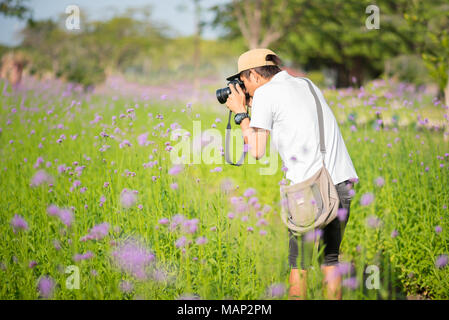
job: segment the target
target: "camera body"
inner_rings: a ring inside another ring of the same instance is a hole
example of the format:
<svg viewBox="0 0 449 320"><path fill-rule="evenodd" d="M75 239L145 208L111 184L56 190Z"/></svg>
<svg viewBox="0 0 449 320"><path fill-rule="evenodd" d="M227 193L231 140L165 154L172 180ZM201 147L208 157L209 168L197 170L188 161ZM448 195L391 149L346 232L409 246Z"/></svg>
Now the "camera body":
<svg viewBox="0 0 449 320"><path fill-rule="evenodd" d="M229 87L226 87L225 88L219 89L216 92L216 96L219 102L222 104L226 103L227 100L229 95L231 94L231 91ZM240 79L236 78L235 78L228 83L228 86L231 84L234 85L235 88L238 83L240 87L243 91L245 88L244 84Z"/></svg>

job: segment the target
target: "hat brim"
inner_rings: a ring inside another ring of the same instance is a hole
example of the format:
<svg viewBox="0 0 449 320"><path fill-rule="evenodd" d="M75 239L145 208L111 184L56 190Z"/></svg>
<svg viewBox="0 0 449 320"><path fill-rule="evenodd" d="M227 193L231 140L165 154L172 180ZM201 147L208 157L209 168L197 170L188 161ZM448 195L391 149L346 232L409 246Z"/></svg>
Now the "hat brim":
<svg viewBox="0 0 449 320"><path fill-rule="evenodd" d="M228 81L231 81L235 79L240 77L240 73L238 73L236 74L231 76L225 79Z"/></svg>

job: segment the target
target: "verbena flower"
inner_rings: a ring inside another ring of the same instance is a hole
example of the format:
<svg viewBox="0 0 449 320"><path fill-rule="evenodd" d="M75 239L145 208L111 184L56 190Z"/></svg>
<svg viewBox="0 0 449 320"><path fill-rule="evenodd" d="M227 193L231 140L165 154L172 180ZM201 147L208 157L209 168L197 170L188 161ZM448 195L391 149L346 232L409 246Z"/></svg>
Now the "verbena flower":
<svg viewBox="0 0 449 320"><path fill-rule="evenodd" d="M374 201L374 195L371 193L364 193L361 198L360 203L362 206L366 206L370 204Z"/></svg>
<svg viewBox="0 0 449 320"><path fill-rule="evenodd" d="M11 221L11 225L13 229L13 232L16 233L16 232L21 230L25 230L25 231L29 229L28 224L22 216L15 214Z"/></svg>
<svg viewBox="0 0 449 320"><path fill-rule="evenodd" d="M91 228L90 232L85 236L80 239L80 241L95 240L100 240L104 238L108 234L109 230L109 223L105 222L97 225Z"/></svg>
<svg viewBox="0 0 449 320"><path fill-rule="evenodd" d="M244 195L244 196L248 198L251 197L256 194L256 190L253 188L249 188L245 190Z"/></svg>
<svg viewBox="0 0 449 320"><path fill-rule="evenodd" d="M87 253L82 254L78 254L74 255L73 259L74 259L75 263L76 262L83 260L86 260L92 258L94 256L92 252L90 251L85 252Z"/></svg>
<svg viewBox="0 0 449 320"><path fill-rule="evenodd" d="M38 283L38 290L40 294L43 298L51 298L52 295L54 290L55 284L54 280L50 277L48 276L44 276L42 277L41 277Z"/></svg>
<svg viewBox="0 0 449 320"><path fill-rule="evenodd" d="M123 207L128 208L134 206L137 200L137 198L134 192L126 189L126 188L122 190L121 195L121 203Z"/></svg>
<svg viewBox="0 0 449 320"><path fill-rule="evenodd" d="M44 170L40 170L38 171L37 171L33 177L32 177L30 186L33 187L35 187L45 183L53 183L54 181L53 177L50 175Z"/></svg>
<svg viewBox="0 0 449 320"><path fill-rule="evenodd" d="M176 241L175 246L178 248L184 247L186 245L187 241L186 237L184 236L181 237Z"/></svg>
<svg viewBox="0 0 449 320"><path fill-rule="evenodd" d="M201 245L206 244L208 240L207 239L206 237L202 236L201 236L196 239L196 243L197 245Z"/></svg>
<svg viewBox="0 0 449 320"><path fill-rule="evenodd" d="M337 212L337 216L340 222L341 221L345 221L347 217L348 211L346 208L339 208Z"/></svg>
<svg viewBox="0 0 449 320"><path fill-rule="evenodd" d="M356 277L349 277L351 278L344 279L342 282L342 286L346 287L350 289L357 289L359 285L358 281Z"/></svg>
<svg viewBox="0 0 449 320"><path fill-rule="evenodd" d="M183 169L181 165L177 165L173 166L170 170L169 168L168 174L173 175L178 175L182 170Z"/></svg>
<svg viewBox="0 0 449 320"><path fill-rule="evenodd" d="M128 293L132 292L134 288L133 284L129 281L121 281L119 286L120 290L124 293Z"/></svg>
<svg viewBox="0 0 449 320"><path fill-rule="evenodd" d="M127 272L139 279L144 279L147 275L147 269L153 262L155 258L154 254L147 249L139 242L131 239L118 244L117 249L112 254L114 261L119 268L123 271Z"/></svg>
<svg viewBox="0 0 449 320"><path fill-rule="evenodd" d="M276 298L280 298L284 296L286 292L286 288L285 284L281 283L277 283L269 286L267 290L267 296L269 297Z"/></svg>
<svg viewBox="0 0 449 320"><path fill-rule="evenodd" d="M306 238L304 238L306 242L312 242L316 241L322 237L323 231L320 229L316 229L308 232L303 236Z"/></svg>
<svg viewBox="0 0 449 320"><path fill-rule="evenodd" d="M448 255L444 254L437 256L437 258L435 264L436 267L440 269L441 268L445 267L448 263Z"/></svg>

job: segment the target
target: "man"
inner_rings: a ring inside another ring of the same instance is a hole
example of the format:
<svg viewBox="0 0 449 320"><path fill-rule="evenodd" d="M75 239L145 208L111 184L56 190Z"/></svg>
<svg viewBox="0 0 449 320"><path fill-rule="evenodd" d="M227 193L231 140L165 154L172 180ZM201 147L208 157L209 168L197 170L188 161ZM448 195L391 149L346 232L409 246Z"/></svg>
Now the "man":
<svg viewBox="0 0 449 320"><path fill-rule="evenodd" d="M242 54L238 61L238 73L226 79L231 80L238 77L244 84L248 100L240 85L229 85L231 92L226 103L227 107L236 114L235 122L241 126L245 142L249 147L250 154L258 160L264 155L268 136L271 132L274 145L278 151L287 170L286 177L293 185L309 178L322 167L322 157L319 146L319 127L315 100L305 80L293 77L279 67L281 62L277 55L269 49L253 49ZM342 137L336 120L319 89L313 85L322 105L326 153L325 164L339 195L340 207L346 209L346 218L334 220L323 229L324 261L322 268L326 285L326 296L330 299L341 299L341 277L338 272L339 250L342 237L349 215L352 182L357 181L358 177ZM291 269L289 280L290 284L289 297L301 299L306 297L306 285L307 269L304 263L304 237L301 237L301 271L297 267L298 249L297 238L289 231L289 262ZM252 107L251 120L248 115L246 105Z"/></svg>

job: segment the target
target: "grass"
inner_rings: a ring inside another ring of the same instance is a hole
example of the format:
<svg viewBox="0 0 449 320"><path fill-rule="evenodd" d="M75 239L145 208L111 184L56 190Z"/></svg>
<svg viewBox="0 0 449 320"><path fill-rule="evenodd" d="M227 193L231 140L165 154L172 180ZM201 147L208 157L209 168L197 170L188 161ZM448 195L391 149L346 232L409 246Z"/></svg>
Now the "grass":
<svg viewBox="0 0 449 320"><path fill-rule="evenodd" d="M279 215L279 183L282 179L281 169L271 176L259 175L258 168L265 166L266 156L256 164L237 167L221 164L186 165L177 176L168 173L173 166L166 143L173 146L178 142L170 140L170 125L176 123L191 133L193 120L201 120L203 130L214 125L223 133L227 115L225 110L216 111L211 107L215 102L202 102L186 108L186 101L132 98L112 98L107 95L88 95L53 93L37 88L15 92L9 88L1 95L0 126L0 191L1 195L0 236L0 298L5 299L170 299L199 297L205 299L270 299L267 290L275 283L288 287L288 237ZM355 268L344 276L343 299L403 299L408 295L416 294L435 299L448 299L449 268L436 262L440 255L448 255L448 218L449 148L440 131L427 129L418 123L417 114L441 119L444 109L424 93L402 91L387 83L376 82L366 87L362 97L359 90L329 90L324 92L340 124L341 131L359 177L341 249L343 262L351 263ZM139 252L129 260L145 269L145 277L137 277L128 266L118 263L113 253L121 250L121 245L132 238ZM308 274L308 299L323 299L322 276L316 254L313 269ZM74 218L70 227L46 211L51 204L72 210ZM107 234L99 240L80 241L94 226L105 222L109 224ZM186 220L198 219L196 232L190 233L172 224L177 214L182 214ZM73 274L65 269L73 265L79 268L79 290L67 289L66 281ZM379 289L368 289L366 283L372 273L366 272L369 265L377 266L379 271ZM129 208L122 207L121 194L124 189L137 191L137 201ZM40 168L54 179L34 187L30 186L32 178ZM14 230L11 221L16 213L27 222L28 228ZM42 276L49 276L54 282L53 290L47 291L38 285ZM240 213L231 202L240 198L253 204ZM370 205L361 205L361 197L368 193L375 195ZM250 200L242 195L249 188L255 188L257 199ZM75 254L93 253L90 259L75 261ZM140 145L137 138L146 131L148 144ZM147 257L150 253L155 256L151 263L142 262L141 255ZM175 246L183 235L187 238L184 246ZM208 240L204 245L195 243L201 235ZM392 98L385 98L385 93L393 87ZM276 298L287 299L285 290ZM399 125L399 119L407 119L406 125ZM404 108L403 99L412 102ZM161 224L162 218L168 218L168 224ZM375 183L380 176L385 183ZM132 146L122 144L126 138ZM40 156L44 162L35 165ZM74 180L82 183L74 188ZM106 200L100 207L101 196Z"/></svg>

